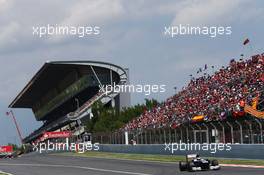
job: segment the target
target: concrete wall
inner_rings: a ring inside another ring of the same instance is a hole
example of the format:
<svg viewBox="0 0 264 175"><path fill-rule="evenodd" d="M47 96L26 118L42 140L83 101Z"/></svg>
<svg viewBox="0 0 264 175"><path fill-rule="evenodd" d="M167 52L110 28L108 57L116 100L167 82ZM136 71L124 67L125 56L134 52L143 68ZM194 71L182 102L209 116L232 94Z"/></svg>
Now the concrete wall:
<svg viewBox="0 0 264 175"><path fill-rule="evenodd" d="M122 144L113 145L103 144L105 145L100 145L100 151L108 152L123 153L135 153L142 154L140 153L149 154L171 155L184 155L188 153L198 153L202 156L214 157L233 158L254 159L264 159L264 144L247 144L225 145L223 151L222 149L215 151L214 146L216 145L212 145L211 148L204 146L203 148L209 148L206 151L200 150L200 152L197 146L195 151L194 146L191 152L190 148L189 151L184 151L180 150L179 151L180 147L176 151L177 145L166 147L167 146L158 144L154 145L120 145ZM174 148L174 151L172 151L172 148ZM216 153L211 153L211 152L215 152ZM219 147L222 148L224 147Z"/></svg>

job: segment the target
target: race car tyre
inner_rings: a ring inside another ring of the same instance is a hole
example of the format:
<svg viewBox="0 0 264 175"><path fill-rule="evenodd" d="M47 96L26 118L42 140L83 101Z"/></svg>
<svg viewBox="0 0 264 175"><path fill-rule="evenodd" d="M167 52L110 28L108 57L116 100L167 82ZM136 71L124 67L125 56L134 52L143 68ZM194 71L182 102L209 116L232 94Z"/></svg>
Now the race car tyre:
<svg viewBox="0 0 264 175"><path fill-rule="evenodd" d="M219 164L217 160L212 160L212 161L211 165L214 166L218 166Z"/></svg>
<svg viewBox="0 0 264 175"><path fill-rule="evenodd" d="M179 163L179 167L180 171L186 171L187 169L187 164L183 162L180 161Z"/></svg>
<svg viewBox="0 0 264 175"><path fill-rule="evenodd" d="M188 170L188 171L192 172L193 171L193 167L195 167L194 163L192 162L188 162L187 166Z"/></svg>

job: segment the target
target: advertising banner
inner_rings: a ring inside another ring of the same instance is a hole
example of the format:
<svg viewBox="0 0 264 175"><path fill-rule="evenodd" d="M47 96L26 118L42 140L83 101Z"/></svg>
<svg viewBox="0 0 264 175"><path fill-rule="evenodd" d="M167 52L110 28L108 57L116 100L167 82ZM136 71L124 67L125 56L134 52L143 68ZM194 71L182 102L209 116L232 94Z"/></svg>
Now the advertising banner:
<svg viewBox="0 0 264 175"><path fill-rule="evenodd" d="M42 137L45 139L54 138L67 138L71 136L72 135L70 131L63 131L61 132L45 132Z"/></svg>
<svg viewBox="0 0 264 175"><path fill-rule="evenodd" d="M6 146L0 146L0 153L9 153L13 152L13 146L8 146L10 145Z"/></svg>

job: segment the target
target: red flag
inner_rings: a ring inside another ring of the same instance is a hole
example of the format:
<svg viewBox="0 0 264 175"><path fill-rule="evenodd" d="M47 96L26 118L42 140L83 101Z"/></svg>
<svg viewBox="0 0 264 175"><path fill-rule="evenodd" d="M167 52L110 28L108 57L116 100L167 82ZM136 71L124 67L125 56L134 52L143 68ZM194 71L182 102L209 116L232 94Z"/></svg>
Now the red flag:
<svg viewBox="0 0 264 175"><path fill-rule="evenodd" d="M6 112L6 115L9 116L9 112Z"/></svg>
<svg viewBox="0 0 264 175"><path fill-rule="evenodd" d="M247 38L243 43L243 45L245 45L249 43L251 41Z"/></svg>

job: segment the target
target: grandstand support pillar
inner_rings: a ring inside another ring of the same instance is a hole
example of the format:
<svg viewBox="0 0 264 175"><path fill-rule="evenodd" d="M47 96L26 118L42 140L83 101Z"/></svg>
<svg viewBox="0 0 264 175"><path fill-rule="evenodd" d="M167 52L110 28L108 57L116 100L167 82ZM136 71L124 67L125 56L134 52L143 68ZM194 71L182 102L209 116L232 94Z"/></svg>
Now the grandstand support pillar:
<svg viewBox="0 0 264 175"><path fill-rule="evenodd" d="M192 128L193 138L194 140L191 141L191 143L195 143L196 141L196 136L194 131L195 129L190 125L191 130Z"/></svg>
<svg viewBox="0 0 264 175"><path fill-rule="evenodd" d="M118 140L117 142L118 144L122 144L121 141L122 143L122 139L120 139L120 134L121 133L117 132L117 136Z"/></svg>
<svg viewBox="0 0 264 175"><path fill-rule="evenodd" d="M147 144L148 143L147 139L147 135L148 131L146 129L144 134L145 136L145 142L143 143Z"/></svg>
<svg viewBox="0 0 264 175"><path fill-rule="evenodd" d="M176 144L178 142L177 135L177 131L178 130L174 129L175 141Z"/></svg>
<svg viewBox="0 0 264 175"><path fill-rule="evenodd" d="M181 126L180 133L180 141L183 142L183 135L182 128Z"/></svg>
<svg viewBox="0 0 264 175"><path fill-rule="evenodd" d="M120 134L121 133L117 132L117 136L118 140L117 142L118 144L122 144L122 138L120 138Z"/></svg>
<svg viewBox="0 0 264 175"><path fill-rule="evenodd" d="M243 144L243 128L240 122L236 121L234 122L237 123L239 125L240 129L240 143Z"/></svg>
<svg viewBox="0 0 264 175"><path fill-rule="evenodd" d="M223 139L223 143L226 143L225 134L225 129L224 125L220 122L218 122L221 127L222 127Z"/></svg>
<svg viewBox="0 0 264 175"><path fill-rule="evenodd" d="M160 143L160 137L159 133L160 133L159 129L155 130L154 129L155 135L155 144Z"/></svg>
<svg viewBox="0 0 264 175"><path fill-rule="evenodd" d="M169 143L172 143L172 137L171 132L171 128L169 128Z"/></svg>
<svg viewBox="0 0 264 175"><path fill-rule="evenodd" d="M196 125L199 130L200 140L200 142L202 142L201 138L202 140L202 136L201 127L197 124L195 124L195 127ZM197 140L196 139L196 141L197 141ZM195 143L196 143L196 142L195 141Z"/></svg>
<svg viewBox="0 0 264 175"><path fill-rule="evenodd" d="M189 143L189 136L188 125L186 128L186 135L187 135L186 139L186 143Z"/></svg>
<svg viewBox="0 0 264 175"><path fill-rule="evenodd" d="M122 144L125 144L125 134L123 133L121 133Z"/></svg>
<svg viewBox="0 0 264 175"><path fill-rule="evenodd" d="M215 143L216 143L220 142L218 140L218 135L216 135L218 132L218 130L216 126L211 122L210 121L210 125L213 126L213 127L215 131ZM217 139L216 140L216 138L217 138Z"/></svg>
<svg viewBox="0 0 264 175"><path fill-rule="evenodd" d="M253 144L254 144L254 140L253 136L252 125L250 122L246 121L245 122L249 125L250 133L250 143Z"/></svg>
<svg viewBox="0 0 264 175"><path fill-rule="evenodd" d="M162 144L162 138L161 134L162 136L161 130L160 128L158 133L159 135L159 144Z"/></svg>
<svg viewBox="0 0 264 175"><path fill-rule="evenodd" d="M143 130L142 128L140 135L141 140L140 138L141 143L139 144L143 144L144 139L143 136Z"/></svg>
<svg viewBox="0 0 264 175"><path fill-rule="evenodd" d="M100 136L100 143L104 144L103 143L103 138L101 134Z"/></svg>
<svg viewBox="0 0 264 175"><path fill-rule="evenodd" d="M204 125L207 131L206 136L206 141L207 139L206 143L210 143L209 136L209 130L208 126L204 123L203 122L203 127Z"/></svg>
<svg viewBox="0 0 264 175"><path fill-rule="evenodd" d="M156 144L157 142L157 134L156 129L153 129L152 131L153 137L152 135L153 143Z"/></svg>
<svg viewBox="0 0 264 175"><path fill-rule="evenodd" d="M132 133L129 129L128 133L129 131L129 144L132 144L131 140L133 139L134 141L134 136L133 131Z"/></svg>
<svg viewBox="0 0 264 175"><path fill-rule="evenodd" d="M152 129L150 129L149 132L149 140L150 142L148 143L152 144Z"/></svg>
<svg viewBox="0 0 264 175"><path fill-rule="evenodd" d="M137 129L136 136L136 141L138 145L139 143L139 133Z"/></svg>
<svg viewBox="0 0 264 175"><path fill-rule="evenodd" d="M166 129L163 129L164 142L164 143L168 143L165 141L167 140L166 135Z"/></svg>
<svg viewBox="0 0 264 175"><path fill-rule="evenodd" d="M263 129L262 124L259 120L255 118L255 121L259 124L260 130L260 143L263 143Z"/></svg>
<svg viewBox="0 0 264 175"><path fill-rule="evenodd" d="M231 143L234 144L234 140L233 129L233 125L231 124L227 121L227 123L229 126L231 130Z"/></svg>

